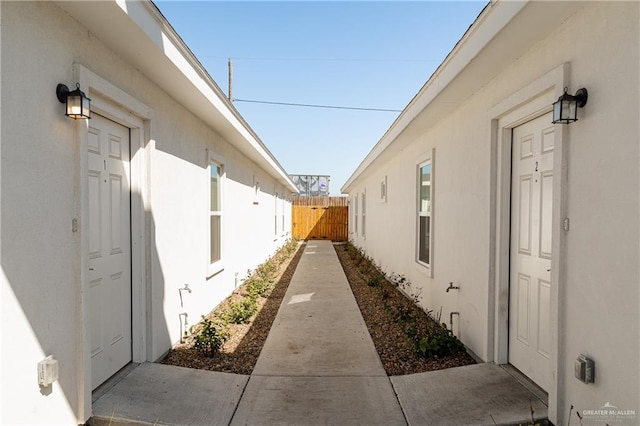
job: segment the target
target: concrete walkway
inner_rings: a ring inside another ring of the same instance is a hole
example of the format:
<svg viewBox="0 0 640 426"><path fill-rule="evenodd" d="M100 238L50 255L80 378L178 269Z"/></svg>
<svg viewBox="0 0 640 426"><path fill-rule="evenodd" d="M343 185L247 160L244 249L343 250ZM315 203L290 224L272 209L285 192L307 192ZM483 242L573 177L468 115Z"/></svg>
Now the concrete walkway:
<svg viewBox="0 0 640 426"><path fill-rule="evenodd" d="M233 420L231 425L280 424L302 425L307 424L333 424L404 425L406 422L390 381L387 377L331 242L313 241L308 243L297 268Z"/></svg>
<svg viewBox="0 0 640 426"><path fill-rule="evenodd" d="M428 425L469 425L524 424L530 419L530 406L534 409L536 418L546 418L546 406L500 366L484 364L405 376L387 377L331 243L327 241L312 241L307 244L255 368L251 376L203 371L149 363L139 365L94 403L92 424L261 425Z"/></svg>

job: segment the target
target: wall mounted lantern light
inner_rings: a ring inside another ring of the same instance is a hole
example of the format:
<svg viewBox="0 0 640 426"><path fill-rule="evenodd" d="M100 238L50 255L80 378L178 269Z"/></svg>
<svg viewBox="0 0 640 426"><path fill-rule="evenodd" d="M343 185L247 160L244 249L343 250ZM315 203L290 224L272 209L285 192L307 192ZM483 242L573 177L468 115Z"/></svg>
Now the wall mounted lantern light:
<svg viewBox="0 0 640 426"><path fill-rule="evenodd" d="M90 120L90 99L80 89L79 82L76 86L76 90L70 91L66 85L62 84L58 84L56 90L56 94L59 101L66 104L66 110L65 115L74 119L86 118Z"/></svg>
<svg viewBox="0 0 640 426"><path fill-rule="evenodd" d="M565 87L564 92L553 105L553 124L559 123L566 124L577 121L577 109L585 106L588 98L588 91L584 88L578 89L575 95L567 94L569 88Z"/></svg>

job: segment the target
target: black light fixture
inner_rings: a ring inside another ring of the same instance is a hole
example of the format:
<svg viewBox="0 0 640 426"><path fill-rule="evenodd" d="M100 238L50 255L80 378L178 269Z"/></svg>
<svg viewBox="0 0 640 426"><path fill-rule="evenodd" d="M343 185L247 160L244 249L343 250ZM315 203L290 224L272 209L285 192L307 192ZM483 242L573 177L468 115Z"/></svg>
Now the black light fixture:
<svg viewBox="0 0 640 426"><path fill-rule="evenodd" d="M553 105L553 124L559 123L566 124L577 121L577 109L585 106L587 102L588 96L587 88L579 88L575 95L567 94L569 88L565 87L564 92Z"/></svg>
<svg viewBox="0 0 640 426"><path fill-rule="evenodd" d="M78 82L75 90L69 92L69 88L63 84L57 84L56 93L58 100L62 103L66 103L66 110L65 115L71 118L76 119L85 118L90 119L90 99L80 90L80 86Z"/></svg>

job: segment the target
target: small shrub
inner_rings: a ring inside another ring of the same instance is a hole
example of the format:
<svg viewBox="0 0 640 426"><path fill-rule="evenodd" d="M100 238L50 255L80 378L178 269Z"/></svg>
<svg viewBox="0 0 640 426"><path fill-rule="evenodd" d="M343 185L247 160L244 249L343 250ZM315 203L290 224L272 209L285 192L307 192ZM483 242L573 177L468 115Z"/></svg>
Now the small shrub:
<svg viewBox="0 0 640 426"><path fill-rule="evenodd" d="M277 275L278 267L276 263L273 259L269 259L269 260L259 266L256 270L255 274L258 279L268 282L274 281Z"/></svg>
<svg viewBox="0 0 640 426"><path fill-rule="evenodd" d="M230 301L226 310L222 314L223 319L231 323L237 324L246 323L250 320L257 311L257 303L255 298L248 296L239 301Z"/></svg>
<svg viewBox="0 0 640 426"><path fill-rule="evenodd" d="M381 289L381 299L384 303L389 297L389 292L387 288L383 286Z"/></svg>
<svg viewBox="0 0 640 426"><path fill-rule="evenodd" d="M274 287L275 282L266 281L257 277L251 277L245 281L246 289L249 296L255 299L262 297L268 297L271 293Z"/></svg>
<svg viewBox="0 0 640 426"><path fill-rule="evenodd" d="M391 282L398 288L400 288L404 290L406 287L410 286L410 284L404 275L394 274L393 273L390 277Z"/></svg>
<svg viewBox="0 0 640 426"><path fill-rule="evenodd" d="M378 287L381 285L381 281L379 276L375 275L370 277L369 277L367 281L367 285L370 287Z"/></svg>
<svg viewBox="0 0 640 426"><path fill-rule="evenodd" d="M415 339L416 343L416 349L419 354L424 357L442 357L457 354L465 350L464 346L451 331L452 330L447 329L445 323L437 331L430 336L421 338L420 340Z"/></svg>
<svg viewBox="0 0 640 426"><path fill-rule="evenodd" d="M198 324L194 325L190 329L191 336L193 340L193 347L199 352L208 357L213 357L220 349L224 343L228 340L229 336L228 332L222 325L214 323L212 320L202 316L202 321Z"/></svg>
<svg viewBox="0 0 640 426"><path fill-rule="evenodd" d="M403 306L401 305L397 307L396 315L394 319L396 323L400 323L403 324L409 322L413 322L414 320L414 315L411 308L409 307Z"/></svg>
<svg viewBox="0 0 640 426"><path fill-rule="evenodd" d="M411 324L405 331L405 333L410 340L415 340L418 334L417 328L416 328L415 324Z"/></svg>

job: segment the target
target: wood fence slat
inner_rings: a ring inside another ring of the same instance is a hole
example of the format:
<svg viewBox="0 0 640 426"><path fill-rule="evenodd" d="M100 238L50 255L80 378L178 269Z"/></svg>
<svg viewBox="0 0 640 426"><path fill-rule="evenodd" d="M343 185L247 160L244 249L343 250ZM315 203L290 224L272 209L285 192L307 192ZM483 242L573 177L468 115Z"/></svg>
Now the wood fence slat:
<svg viewBox="0 0 640 426"><path fill-rule="evenodd" d="M311 239L328 239L334 241L346 241L348 238L348 201L347 197L297 197L292 200L292 232L294 237L306 240Z"/></svg>

